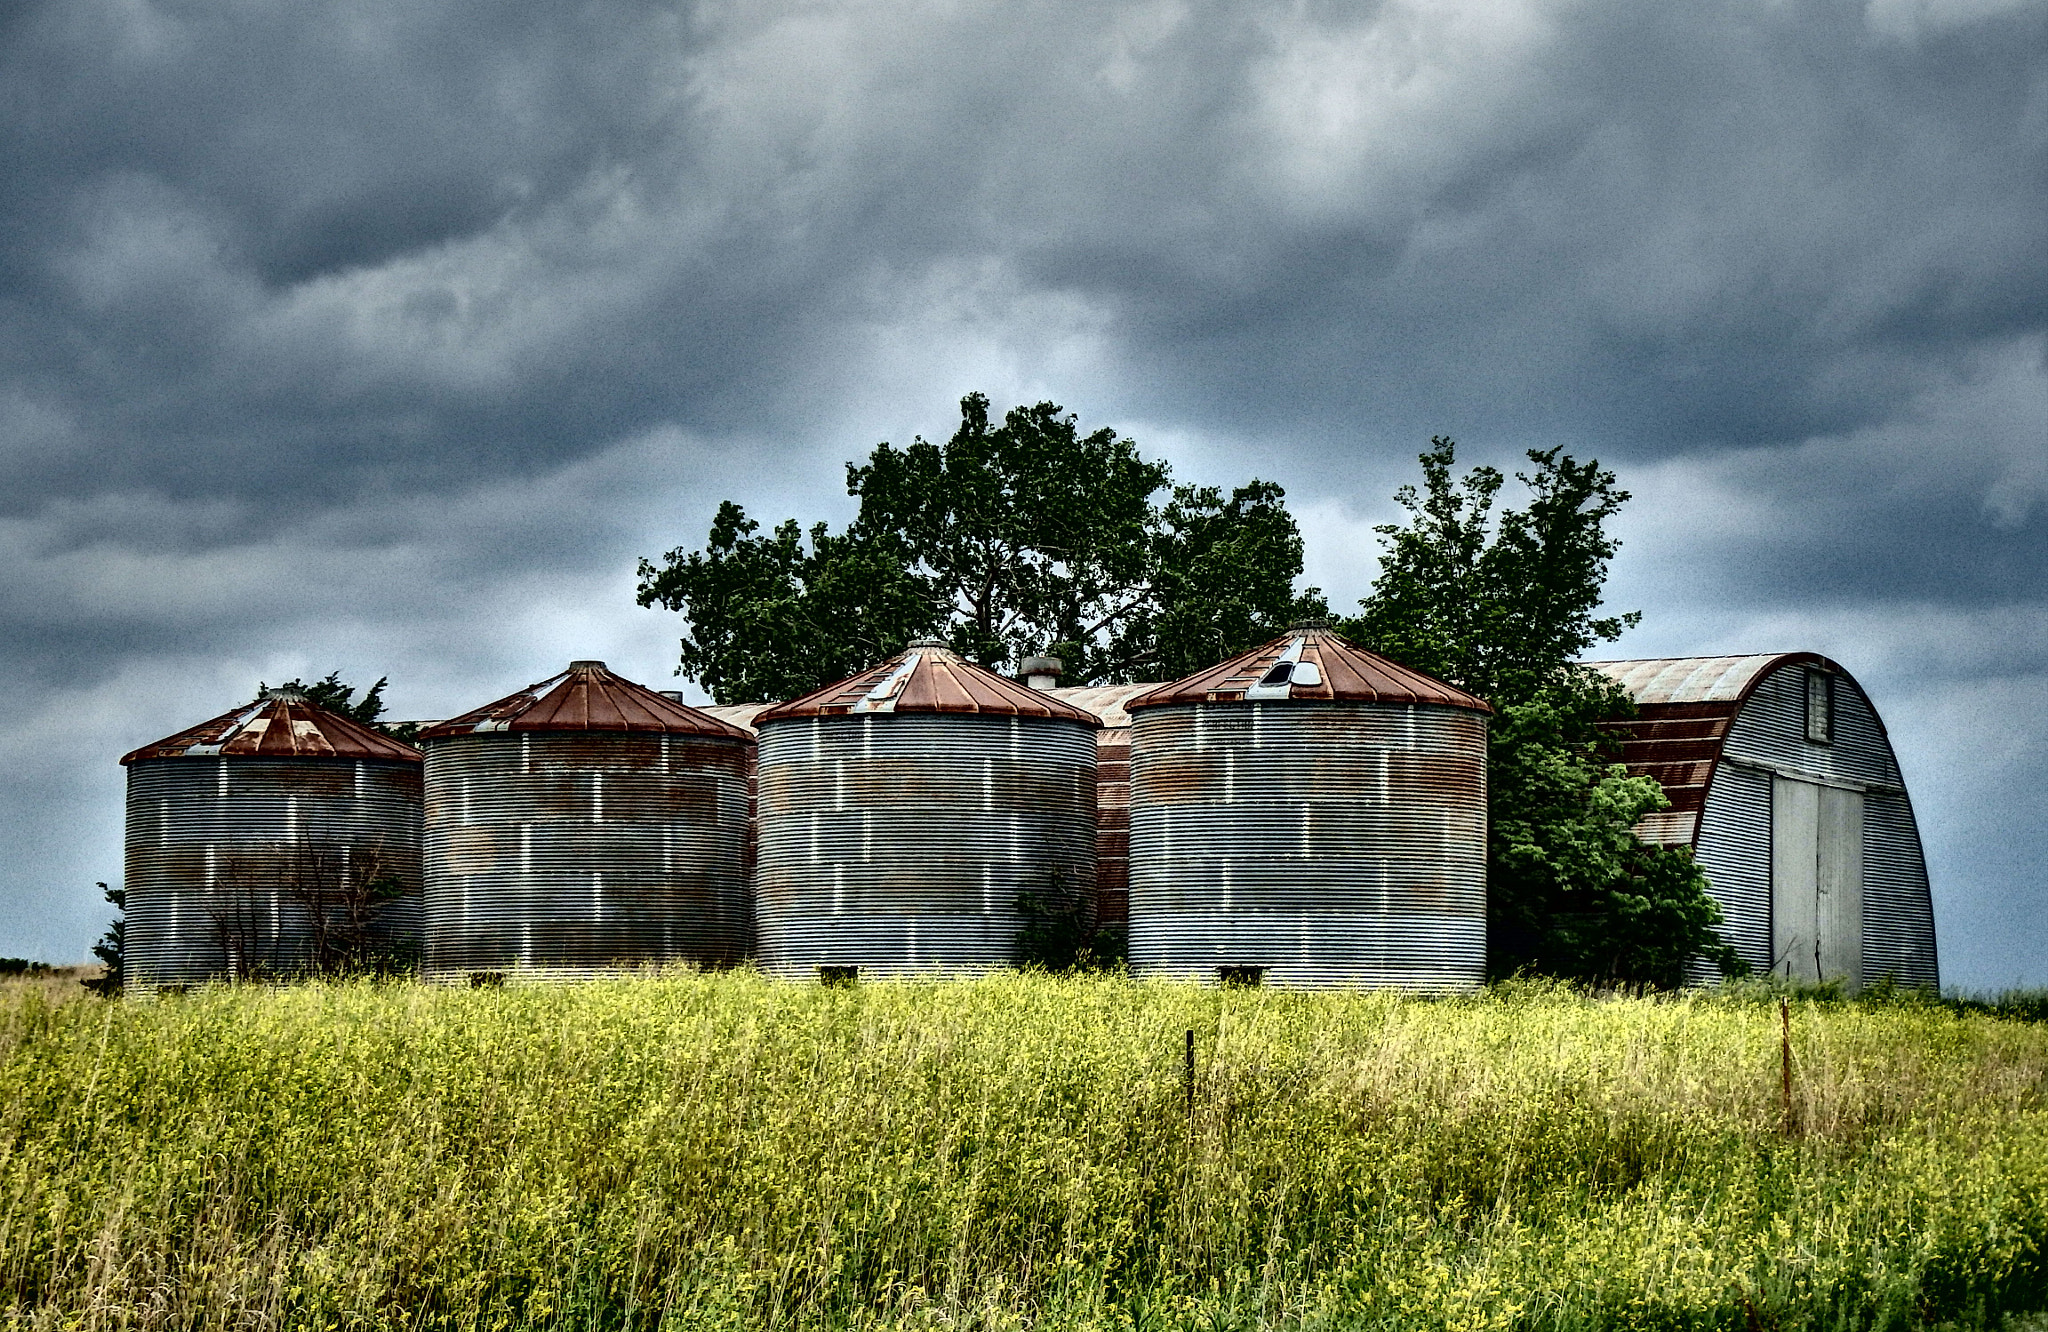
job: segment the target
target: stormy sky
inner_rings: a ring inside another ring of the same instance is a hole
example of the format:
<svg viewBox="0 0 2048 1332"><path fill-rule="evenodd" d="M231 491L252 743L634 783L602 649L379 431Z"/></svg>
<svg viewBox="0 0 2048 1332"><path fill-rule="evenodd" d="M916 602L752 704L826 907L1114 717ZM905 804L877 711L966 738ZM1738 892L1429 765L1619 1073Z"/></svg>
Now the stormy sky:
<svg viewBox="0 0 2048 1332"><path fill-rule="evenodd" d="M449 716L589 656L664 688L678 623L632 602L636 557L700 542L720 498L764 518L844 519L843 465L882 441L949 434L962 393L1063 404L1204 482L1280 481L1305 529L1311 577L1347 610L1373 578L1376 524L1433 433L1495 464L1556 444L1614 467L1631 492L1611 600L1646 617L1608 656L1817 649L1853 671L1890 725L1928 844L1946 982L1974 989L2048 979L2048 2L2032 0L1707 0L1681 5L1515 0L1074 0L630 4L30 0L0 7L0 892L0 954L81 960L109 916L93 881L120 881L121 752L229 708L291 675L389 676L395 715Z"/></svg>

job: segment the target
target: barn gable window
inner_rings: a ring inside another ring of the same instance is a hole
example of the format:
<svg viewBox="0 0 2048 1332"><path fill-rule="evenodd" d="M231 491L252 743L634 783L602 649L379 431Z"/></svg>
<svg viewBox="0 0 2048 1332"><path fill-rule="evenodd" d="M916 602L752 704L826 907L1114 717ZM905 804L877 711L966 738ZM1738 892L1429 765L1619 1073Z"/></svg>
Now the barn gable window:
<svg viewBox="0 0 2048 1332"><path fill-rule="evenodd" d="M1832 739L1833 707L1833 676L1817 669L1806 672L1805 730L1807 740L1816 743L1830 743Z"/></svg>

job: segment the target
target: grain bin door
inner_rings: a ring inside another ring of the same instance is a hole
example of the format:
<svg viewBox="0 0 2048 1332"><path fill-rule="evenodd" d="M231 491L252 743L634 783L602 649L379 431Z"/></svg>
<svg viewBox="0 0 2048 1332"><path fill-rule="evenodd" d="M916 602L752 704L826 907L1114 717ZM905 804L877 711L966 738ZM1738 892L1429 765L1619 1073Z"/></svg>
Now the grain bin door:
<svg viewBox="0 0 2048 1332"><path fill-rule="evenodd" d="M1808 983L1829 979L1845 980L1853 989L1861 980L1863 794L1777 775L1772 782L1772 890L1774 971L1789 979Z"/></svg>

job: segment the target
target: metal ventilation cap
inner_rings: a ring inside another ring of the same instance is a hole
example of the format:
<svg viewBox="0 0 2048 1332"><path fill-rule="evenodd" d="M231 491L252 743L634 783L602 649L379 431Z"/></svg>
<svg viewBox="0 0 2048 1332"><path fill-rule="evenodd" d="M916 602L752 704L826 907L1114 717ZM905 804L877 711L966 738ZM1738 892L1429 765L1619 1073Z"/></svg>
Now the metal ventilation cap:
<svg viewBox="0 0 2048 1332"><path fill-rule="evenodd" d="M745 741L750 734L672 698L611 673L601 661L573 661L567 670L497 701L422 731L422 739L510 731L668 733Z"/></svg>
<svg viewBox="0 0 2048 1332"><path fill-rule="evenodd" d="M945 649L948 645L945 640L933 637L925 637L913 641L907 646L912 649L930 649L934 648Z"/></svg>
<svg viewBox="0 0 2048 1332"><path fill-rule="evenodd" d="M264 688L259 695L259 700L263 701L308 702L308 696L303 690L281 686Z"/></svg>
<svg viewBox="0 0 2048 1332"><path fill-rule="evenodd" d="M757 728L792 718L846 715L957 713L1054 719L1095 727L1100 724L1096 717L988 669L945 648L942 643L922 641L859 674L765 710L753 718Z"/></svg>
<svg viewBox="0 0 2048 1332"><path fill-rule="evenodd" d="M1288 700L1440 705L1490 712L1490 706L1474 695L1367 651L1327 629L1308 628L1290 632L1206 670L1156 688L1127 701L1126 711L1178 703L1244 703Z"/></svg>
<svg viewBox="0 0 2048 1332"><path fill-rule="evenodd" d="M363 759L419 763L423 758L417 749L311 702L301 691L266 688L263 698L123 756L123 766L150 759L214 758L309 759Z"/></svg>

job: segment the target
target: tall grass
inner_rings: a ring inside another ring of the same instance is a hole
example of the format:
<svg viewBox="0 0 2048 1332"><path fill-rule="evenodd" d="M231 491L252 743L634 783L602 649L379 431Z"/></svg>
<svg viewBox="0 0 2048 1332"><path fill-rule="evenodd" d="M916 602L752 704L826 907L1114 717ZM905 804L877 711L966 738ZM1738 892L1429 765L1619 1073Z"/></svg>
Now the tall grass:
<svg viewBox="0 0 2048 1332"><path fill-rule="evenodd" d="M151 1002L57 1002L33 985L0 994L0 1309L32 1327L872 1327L1851 1328L1983 1323L2048 1304L2048 1027L1915 1004L1793 1003L1793 1102L1781 1104L1779 1009L1739 997L1601 1001L1536 988L1450 1002L1013 976L969 984L796 986L742 974L461 992L372 983L207 991Z"/></svg>

